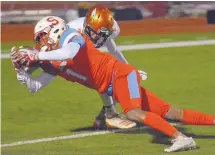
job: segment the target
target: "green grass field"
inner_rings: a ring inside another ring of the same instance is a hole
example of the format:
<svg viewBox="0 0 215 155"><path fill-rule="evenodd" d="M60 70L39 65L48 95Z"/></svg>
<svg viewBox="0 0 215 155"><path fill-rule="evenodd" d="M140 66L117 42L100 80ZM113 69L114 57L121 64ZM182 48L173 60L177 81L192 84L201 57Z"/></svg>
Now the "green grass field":
<svg viewBox="0 0 215 155"><path fill-rule="evenodd" d="M12 143L18 141L77 134L74 130L91 126L95 117L102 105L97 93L81 86L67 82L61 78L57 78L52 81L49 86L34 94L30 94L24 86L18 83L16 76L9 59L3 59L1 76L2 80L2 129L1 136L2 144ZM142 82L143 86L153 92L166 101L177 107L193 109L215 115L215 81L215 72L214 68L215 64L215 46L198 46L194 47L186 47L158 49L140 51L124 52L124 54L130 63L138 68L148 72L148 79ZM56 141L8 147L2 148L2 155L163 155L163 149L170 145L166 145L167 138L161 134L152 132L152 130L142 130L111 134ZM196 150L176 153L170 153L170 155L215 155L215 127L191 126L187 125L178 127L180 130L196 139L197 144L200 148ZM185 36L180 39L180 36L172 36L173 40L186 40ZM118 40L118 42L128 42L132 38L128 36L127 40ZM8 49L8 45L2 45L3 50ZM119 104L117 106L118 111L121 112ZM187 40L191 40L193 36L191 35ZM152 39L147 42L157 42ZM137 36L136 40L139 40Z"/></svg>

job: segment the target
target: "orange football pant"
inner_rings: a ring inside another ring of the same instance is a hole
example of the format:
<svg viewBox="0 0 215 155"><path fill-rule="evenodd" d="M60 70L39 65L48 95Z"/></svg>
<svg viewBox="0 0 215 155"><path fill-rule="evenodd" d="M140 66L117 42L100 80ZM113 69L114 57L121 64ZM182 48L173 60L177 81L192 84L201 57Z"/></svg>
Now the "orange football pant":
<svg viewBox="0 0 215 155"><path fill-rule="evenodd" d="M142 108L143 111L150 111L145 114L145 118L142 120L137 120L144 124L165 134L171 137L177 132L177 129L171 125L166 121L162 118L159 116L163 116L169 109L170 105L169 105L162 101L152 94L150 93L140 86L140 77L138 71L129 65L126 65L121 63L117 63L114 68L113 79L112 78L113 95L114 99L119 102L125 114L129 111L135 108Z"/></svg>
<svg viewBox="0 0 215 155"><path fill-rule="evenodd" d="M125 64L117 62L115 66L114 65L114 70L112 82L113 92L113 98L120 103L124 113L126 113L130 110L136 108L140 108L145 111L149 111L154 113L162 117L166 116L165 115L168 111L170 107L170 105L153 94L147 90L140 86L140 77L138 71L133 67L127 64Z"/></svg>
<svg viewBox="0 0 215 155"><path fill-rule="evenodd" d="M140 108L144 111L148 111L156 114L160 116L161 117L165 117L166 113L170 110L171 105L157 97L157 96L140 86L140 77L138 71L133 67L127 64L122 64L124 63L117 62L114 68L113 76L112 80L113 94L113 98L120 103L124 113L126 113L130 110L134 109L135 108ZM198 112L196 111L183 109L183 118L182 122L186 124L201 125L214 125L215 121L215 117L211 115Z"/></svg>

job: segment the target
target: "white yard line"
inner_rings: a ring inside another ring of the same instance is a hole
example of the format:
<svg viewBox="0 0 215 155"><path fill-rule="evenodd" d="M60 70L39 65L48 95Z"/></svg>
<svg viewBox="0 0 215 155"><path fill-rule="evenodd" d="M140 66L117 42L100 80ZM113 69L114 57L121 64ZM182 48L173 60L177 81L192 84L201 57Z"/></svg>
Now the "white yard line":
<svg viewBox="0 0 215 155"><path fill-rule="evenodd" d="M75 134L64 136L53 137L47 138L36 139L32 140L20 141L15 142L6 144L1 144L1 148L5 147L9 147L21 145L30 144L46 142L56 141L60 140L73 139L87 137L99 135L110 134L118 132L132 131L139 130L147 129L148 128L147 126L143 126L143 127L127 129L118 129L110 130L100 131L96 131L81 133ZM179 123L169 123L171 124L175 126L175 125L179 125Z"/></svg>
<svg viewBox="0 0 215 155"><path fill-rule="evenodd" d="M200 40L196 41L187 41L173 42L157 43L138 44L132 45L126 45L118 46L119 49L123 51L130 51L135 50L150 49L165 48L176 47L180 47L193 46L210 45L215 45L215 40ZM1 59L8 59L10 54L2 52L4 53L1 53ZM101 48L102 52L103 51L107 50L105 48Z"/></svg>
<svg viewBox="0 0 215 155"><path fill-rule="evenodd" d="M200 40L198 41L187 41L173 42L157 43L140 44L130 45L118 46L120 50L126 51L127 50L131 51L133 50L150 49L164 48L177 47L195 46L206 45L215 45L215 40Z"/></svg>

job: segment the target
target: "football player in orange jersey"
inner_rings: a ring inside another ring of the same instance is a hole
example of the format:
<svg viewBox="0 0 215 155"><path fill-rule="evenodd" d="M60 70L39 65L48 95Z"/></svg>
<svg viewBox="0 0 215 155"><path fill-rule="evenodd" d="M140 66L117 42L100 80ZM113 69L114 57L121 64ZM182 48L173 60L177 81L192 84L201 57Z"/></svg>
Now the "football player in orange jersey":
<svg viewBox="0 0 215 155"><path fill-rule="evenodd" d="M125 114L130 119L142 123L167 135L175 139L172 146L164 150L166 152L171 152L193 148L196 146L195 142L191 137L187 137L172 126L161 117L182 121L182 122L187 124L206 125L214 125L215 121L214 116L209 115L194 111L175 108L140 86L140 77L138 71L130 65L118 61L106 53L102 53L95 49L93 44L86 36L79 33L74 29L68 28L58 35L59 40L57 43L60 47L58 49L56 43L50 44L48 39L51 35L50 30L47 32L42 31L38 41L46 40L41 47L45 46L50 47L48 52L32 52L32 50L25 49L25 55L21 54L20 51L13 48L11 52L11 59L17 71L17 75L22 83L25 83L27 87L31 92L35 92L47 84L57 75L62 77L71 82L77 82L85 86L96 90L100 93L106 93L111 96L117 101L119 102ZM19 62L30 64L38 62L39 60L44 71L36 80L31 78L29 74L21 69L20 70ZM46 25L52 29L53 29L54 25ZM102 30L108 33L107 28Z"/></svg>
<svg viewBox="0 0 215 155"><path fill-rule="evenodd" d="M107 8L100 6L94 6L88 10L86 16L84 17L79 18L69 22L67 25L68 26L75 29L81 33L84 34L92 41L96 48L98 48L102 47L107 48L107 51L118 60L125 63L128 63L126 59L121 52L117 46L114 40L119 34L120 32L120 28L117 23L114 19L110 10ZM118 117L113 105L115 104L115 102L112 97L107 95L104 92L103 94L99 94L103 102L104 106L97 117L94 123L95 127L100 125L103 118L105 118L105 112L107 116L105 120L106 122L110 127L114 126L120 128L124 128L124 126L127 128L128 123L130 127L134 126L134 123L128 122L127 122L119 117ZM138 70L142 80L146 80L147 76L147 75L144 71ZM110 33L102 32L102 28L104 28L108 29ZM111 117L115 115L117 117Z"/></svg>
<svg viewBox="0 0 215 155"><path fill-rule="evenodd" d="M107 51L118 60L125 63L128 63L126 59L121 52L117 46L114 40L119 34L120 32L120 28L117 23L114 19L110 10L107 8L100 6L95 6L88 10L86 16L74 20L67 23L67 26L75 29L81 33L84 34L92 41L96 48L98 48L102 47L107 48ZM109 127L125 128L129 128L134 127L136 123L130 121L120 117L117 113L114 107L115 102L112 97L107 95L104 93L99 93L100 96L104 106L103 107L93 123L95 128L99 128L102 124L101 124L105 118L106 125L107 123ZM144 71L138 70L142 80L146 80L147 76L147 75ZM101 31L102 27L107 29L112 33L106 34L107 33ZM43 24L42 27L38 28L35 29L35 34L39 30L43 28ZM54 25L57 22L53 21ZM44 46L43 49L45 48Z"/></svg>

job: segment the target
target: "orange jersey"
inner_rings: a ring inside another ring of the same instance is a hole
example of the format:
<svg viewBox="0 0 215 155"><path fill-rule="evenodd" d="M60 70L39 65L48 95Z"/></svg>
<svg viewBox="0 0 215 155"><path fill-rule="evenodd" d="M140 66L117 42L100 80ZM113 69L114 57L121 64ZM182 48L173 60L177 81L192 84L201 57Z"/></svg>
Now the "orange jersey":
<svg viewBox="0 0 215 155"><path fill-rule="evenodd" d="M41 65L44 71L56 75L58 75L69 81L74 82L80 83L80 84L85 86L96 90L99 92L105 92L107 88L110 83L112 75L114 64L115 64L117 60L110 55L106 53L103 53L96 49L93 44L87 37L82 35L82 37L85 41L84 45L79 51L76 56L72 59L64 61L43 61Z"/></svg>

